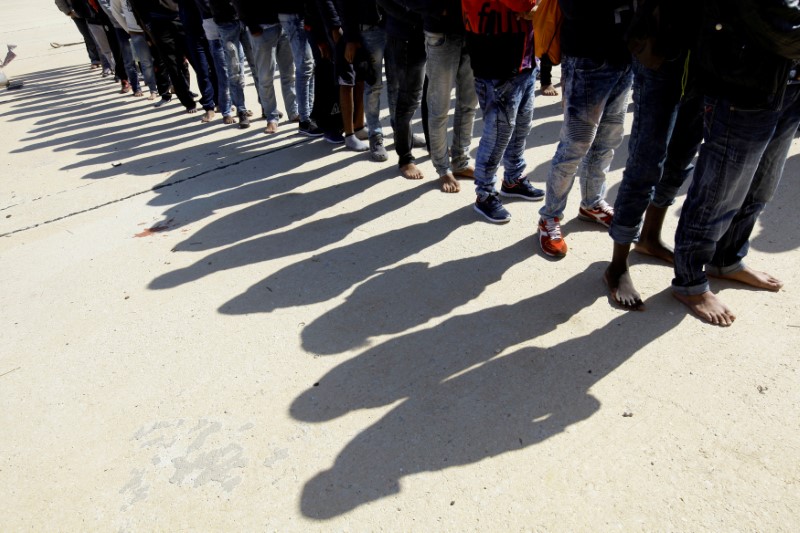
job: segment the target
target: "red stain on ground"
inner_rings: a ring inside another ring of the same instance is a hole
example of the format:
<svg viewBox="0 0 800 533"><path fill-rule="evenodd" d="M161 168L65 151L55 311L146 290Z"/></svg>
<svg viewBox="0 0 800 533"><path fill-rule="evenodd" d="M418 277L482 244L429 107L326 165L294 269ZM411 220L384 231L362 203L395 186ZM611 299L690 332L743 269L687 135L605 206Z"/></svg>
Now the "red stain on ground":
<svg viewBox="0 0 800 533"><path fill-rule="evenodd" d="M166 231L170 229L170 225L175 219L171 219L167 221L146 229L141 232L134 235L134 237L145 237L153 235L153 234Z"/></svg>

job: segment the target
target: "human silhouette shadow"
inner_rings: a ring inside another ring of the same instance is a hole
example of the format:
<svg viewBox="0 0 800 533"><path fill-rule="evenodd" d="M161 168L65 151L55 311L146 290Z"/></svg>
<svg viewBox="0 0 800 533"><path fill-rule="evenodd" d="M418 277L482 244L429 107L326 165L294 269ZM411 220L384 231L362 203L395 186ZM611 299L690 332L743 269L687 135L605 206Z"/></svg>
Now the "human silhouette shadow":
<svg viewBox="0 0 800 533"><path fill-rule="evenodd" d="M412 235L414 229L421 231L420 224L396 230L349 245L324 252L311 261L299 261L271 275L221 307L220 311L227 314L244 314L252 312L265 312L279 308L326 300L369 276L377 268L394 262L419 249L416 244L435 242L458 226L453 220L462 216L438 219L443 221L441 231L430 231L430 238ZM204 257L191 266L161 275L150 283L149 288L155 290L167 289L199 279L213 272L314 251L339 242L357 228L410 203L429 188L429 184L421 184L368 205L356 212L340 214L303 224L295 228L249 240L223 249ZM276 199L271 217L289 216L297 205ZM392 237L396 237L398 241L386 243ZM295 196L295 202L303 199Z"/></svg>
<svg viewBox="0 0 800 533"><path fill-rule="evenodd" d="M263 180L215 195L203 197L179 204L165 213L165 220L175 220L175 228L220 209L228 208L241 203L250 203L255 198L265 198L258 203L241 208L232 213L205 225L187 239L176 245L174 251L199 252L238 242L256 235L270 233L301 221L369 189L394 175L393 169L386 169L354 179L306 192L291 192L292 189L325 175L342 171L352 164L352 160L343 160L302 172L292 172L271 179Z"/></svg>
<svg viewBox="0 0 800 533"><path fill-rule="evenodd" d="M502 249L481 255L449 261L435 266L420 262L408 263L377 272L375 276L355 289L342 304L324 314L303 328L302 343L305 350L319 354L338 354L364 345L370 337L403 332L436 317L444 316L457 307L477 298L490 285L500 280L508 269L530 257L533 243L529 236Z"/></svg>
<svg viewBox="0 0 800 533"><path fill-rule="evenodd" d="M586 282L575 279L590 276L594 286L600 265L596 263L589 270L555 289L511 305L497 306L468 315L454 317L437 326L397 338L369 350L335 368L293 403L289 412L300 421L322 422L355 410L400 403L387 414L356 436L339 454L331 468L317 474L304 485L299 505L304 516L322 521L349 512L359 506L399 492L402 476L472 463L539 443L597 412L601 405L587 390L649 343L673 328L685 317L680 313L657 315L629 314L616 318L600 329L549 348L526 347L504 355L501 349L536 338L568 321L598 297L585 289ZM541 312L555 306L557 314Z"/></svg>
<svg viewBox="0 0 800 533"><path fill-rule="evenodd" d="M310 260L299 261L272 274L222 306L219 311L225 314L246 314L307 305L327 301L338 296L355 285L367 279L379 269L402 260L443 240L455 230L476 220L463 208L432 220L389 231L351 244L334 248L319 254ZM387 212L407 204L424 191L430 188L430 184L422 184L394 196L387 208L378 207L379 203L373 204L361 211L336 217L332 220L306 225L302 232L291 232L283 239L290 251L281 254L287 256L297 252L297 241L309 236L312 245L302 245L303 251L312 251L336 242L356 228L367 225ZM314 233L323 235L315 238Z"/></svg>

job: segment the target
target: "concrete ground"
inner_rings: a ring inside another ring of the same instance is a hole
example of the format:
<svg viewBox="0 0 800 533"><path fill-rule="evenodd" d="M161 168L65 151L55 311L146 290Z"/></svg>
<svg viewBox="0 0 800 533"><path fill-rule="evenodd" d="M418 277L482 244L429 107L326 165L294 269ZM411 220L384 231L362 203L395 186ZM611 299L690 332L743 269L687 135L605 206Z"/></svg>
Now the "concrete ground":
<svg viewBox="0 0 800 533"><path fill-rule="evenodd" d="M294 125L282 124L278 136L265 136L261 119L248 130L201 123L175 103L157 110L90 70L82 46L50 47L81 40L73 24L47 0L6 0L0 7L0 44L17 43L19 56L5 72L26 85L19 91L0 90L0 275L0 528L4 531L375 531L797 531L800 526L800 309L796 205L800 204L800 146L794 145L779 192L762 217L752 241L750 263L787 281L785 289L774 295L715 280L713 288L739 315L732 328L715 328L694 318L670 295L671 267L636 255L631 270L647 304L647 312L626 312L611 305L601 278L612 244L601 227L575 219L580 191L573 190L564 227L572 251L560 262L543 257L534 236L538 204L507 202L514 221L499 227L477 220L469 182L458 195L438 192L430 159L418 150L426 179L415 183L398 177L394 153L387 164L296 134ZM540 96L526 154L533 182L542 186L560 127L560 99ZM627 138L611 166L609 197L614 199L626 156ZM668 216L667 238L674 232L682 197ZM256 105L252 84L246 97Z"/></svg>

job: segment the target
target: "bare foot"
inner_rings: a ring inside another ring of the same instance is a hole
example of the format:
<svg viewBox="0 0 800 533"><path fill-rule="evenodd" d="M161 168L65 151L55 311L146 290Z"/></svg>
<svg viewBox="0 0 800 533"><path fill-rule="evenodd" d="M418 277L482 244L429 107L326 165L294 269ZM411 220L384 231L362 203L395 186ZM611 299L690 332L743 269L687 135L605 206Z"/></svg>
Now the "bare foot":
<svg viewBox="0 0 800 533"><path fill-rule="evenodd" d="M451 193L456 193L460 191L460 186L458 182L452 173L448 172L448 173L444 175L439 177L440 184L442 192Z"/></svg>
<svg viewBox="0 0 800 533"><path fill-rule="evenodd" d="M470 167L466 167L453 172L454 177L461 179L474 179L474 168Z"/></svg>
<svg viewBox="0 0 800 533"><path fill-rule="evenodd" d="M193 114L197 112L197 108L195 107L191 108L186 108L186 112L189 114Z"/></svg>
<svg viewBox="0 0 800 533"><path fill-rule="evenodd" d="M212 110L206 110L201 118L201 122L204 123L208 123L212 121L215 116L215 112Z"/></svg>
<svg viewBox="0 0 800 533"><path fill-rule="evenodd" d="M709 273L709 276L736 281L749 285L756 288L764 289L775 292L779 291L785 283L765 272L757 271L745 266L742 270L728 274L722 275L716 275Z"/></svg>
<svg viewBox="0 0 800 533"><path fill-rule="evenodd" d="M671 247L669 246L660 239L655 242L644 239L642 239L634 245L634 249L637 253L654 257L671 264L674 262L674 253Z"/></svg>
<svg viewBox="0 0 800 533"><path fill-rule="evenodd" d="M277 122L269 121L264 131L265 134L273 134L277 133L278 127L278 126Z"/></svg>
<svg viewBox="0 0 800 533"><path fill-rule="evenodd" d="M559 94L558 92L552 84L548 84L550 85L543 86L541 89L541 93L546 96L556 96Z"/></svg>
<svg viewBox="0 0 800 533"><path fill-rule="evenodd" d="M732 311L719 299L709 291L696 295L683 295L673 291L673 296L688 307L696 316L711 324L726 327L731 325L736 318Z"/></svg>
<svg viewBox="0 0 800 533"><path fill-rule="evenodd" d="M223 116L223 124L230 125L230 124L234 124L237 122L236 121L233 116Z"/></svg>
<svg viewBox="0 0 800 533"><path fill-rule="evenodd" d="M626 309L643 311L645 307L640 295L635 288L628 269L618 272L613 269L609 266L604 273L603 278L610 291L612 297L615 302Z"/></svg>
<svg viewBox="0 0 800 533"><path fill-rule="evenodd" d="M400 171L402 176L407 179L416 180L423 179L424 175L414 163L409 163L400 167Z"/></svg>

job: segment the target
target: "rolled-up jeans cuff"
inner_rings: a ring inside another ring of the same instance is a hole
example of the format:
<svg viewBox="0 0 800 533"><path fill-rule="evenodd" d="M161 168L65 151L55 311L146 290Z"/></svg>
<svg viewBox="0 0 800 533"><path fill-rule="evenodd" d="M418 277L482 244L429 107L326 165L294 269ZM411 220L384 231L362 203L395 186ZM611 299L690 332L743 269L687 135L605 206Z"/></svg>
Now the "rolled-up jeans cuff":
<svg viewBox="0 0 800 533"><path fill-rule="evenodd" d="M616 224L613 221L609 229L609 234L614 242L618 244L630 244L638 241L640 232L640 226L629 227Z"/></svg>
<svg viewBox="0 0 800 533"><path fill-rule="evenodd" d="M706 292L710 291L710 286L707 280L702 282L694 285L684 286L676 285L673 280L672 287L672 291L675 293L686 296L693 296L702 294Z"/></svg>
<svg viewBox="0 0 800 533"><path fill-rule="evenodd" d="M743 270L745 267L744 262L740 261L735 264L723 267L709 264L705 266L706 273L710 275L719 277L728 275Z"/></svg>

